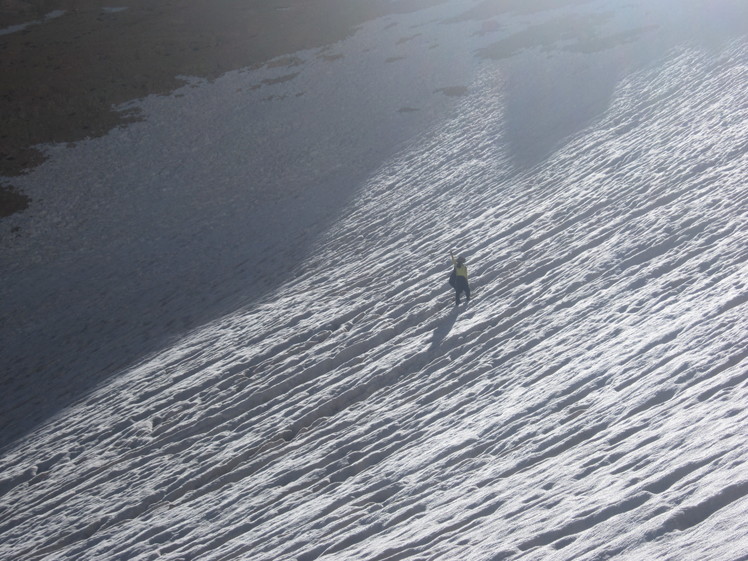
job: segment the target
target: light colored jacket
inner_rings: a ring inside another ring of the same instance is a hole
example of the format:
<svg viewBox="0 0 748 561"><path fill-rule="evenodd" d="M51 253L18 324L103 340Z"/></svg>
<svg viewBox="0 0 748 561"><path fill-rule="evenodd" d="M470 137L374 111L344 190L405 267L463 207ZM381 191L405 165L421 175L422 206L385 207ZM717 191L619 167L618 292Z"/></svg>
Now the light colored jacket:
<svg viewBox="0 0 748 561"><path fill-rule="evenodd" d="M452 262L457 276L461 276L465 278L467 280L468 277L468 273L466 265L462 264L463 265L459 265L454 257L452 257Z"/></svg>

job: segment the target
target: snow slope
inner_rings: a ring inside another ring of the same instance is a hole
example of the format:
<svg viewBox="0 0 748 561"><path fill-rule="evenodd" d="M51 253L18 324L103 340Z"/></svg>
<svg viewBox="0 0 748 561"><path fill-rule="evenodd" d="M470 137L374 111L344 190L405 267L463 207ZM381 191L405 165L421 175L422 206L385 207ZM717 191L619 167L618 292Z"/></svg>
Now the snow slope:
<svg viewBox="0 0 748 561"><path fill-rule="evenodd" d="M714 43L688 36L687 25L662 49L663 34L626 40L591 53L586 49L507 53L503 32L470 34L487 28L470 19L446 25L446 15L459 16L464 7L457 2L397 19L400 26L419 24L469 45L463 67L444 61L446 75L471 78L457 97L438 96L432 113L400 135L372 138L371 170L282 284L252 303L203 326L113 377L4 450L0 463L0 559L57 560L406 560L748 560L748 419L747 320L748 42L740 33ZM571 3L560 12L509 12L505 29L515 30L579 13L608 13L616 3ZM446 281L451 248L467 255L475 299L456 309ZM558 65L569 71L557 118L530 95L542 81L539 71L528 77L517 69L544 69L551 77L563 74ZM606 78L594 97L595 115L572 94L600 71ZM516 116L558 141L533 152ZM425 37L401 43L415 53L434 48ZM691 2L693 23L717 4ZM222 85L197 85L207 101ZM370 30L338 47L348 54ZM612 74L607 62L624 59ZM383 146L400 138L392 153ZM340 177L361 177L347 168Z"/></svg>

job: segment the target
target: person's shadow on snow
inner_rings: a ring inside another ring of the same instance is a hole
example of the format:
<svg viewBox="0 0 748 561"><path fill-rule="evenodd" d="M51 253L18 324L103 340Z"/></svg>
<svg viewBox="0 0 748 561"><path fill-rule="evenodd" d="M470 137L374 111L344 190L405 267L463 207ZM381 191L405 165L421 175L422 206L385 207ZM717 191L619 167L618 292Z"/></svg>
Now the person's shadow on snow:
<svg viewBox="0 0 748 561"><path fill-rule="evenodd" d="M455 323L459 314L459 307L455 306L445 317L441 319L433 333L429 350L432 351L438 349L451 330Z"/></svg>

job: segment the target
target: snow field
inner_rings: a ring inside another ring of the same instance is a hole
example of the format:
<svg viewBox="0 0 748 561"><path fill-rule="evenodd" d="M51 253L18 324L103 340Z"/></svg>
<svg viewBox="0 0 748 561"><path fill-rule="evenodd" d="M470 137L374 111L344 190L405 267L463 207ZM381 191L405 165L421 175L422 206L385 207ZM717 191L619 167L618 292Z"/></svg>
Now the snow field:
<svg viewBox="0 0 748 561"><path fill-rule="evenodd" d="M748 557L747 400L747 319L748 45L743 37L716 52L683 46L618 82L607 110L559 146L551 157L526 168L515 166L507 132L507 77L502 67L486 63L446 122L439 121L372 172L359 193L286 282L254 304L215 321L121 373L7 449L0 458L0 560L328 560L602 560L745 561ZM467 255L474 300L455 309L447 280L449 249ZM187 162L163 169L163 181L178 173L209 178L224 162ZM317 161L322 177L331 152L305 153L301 165L288 168L284 180ZM237 139L239 120L194 142L204 147L221 138ZM199 119L222 122L228 111L219 105ZM282 138L293 119L267 122ZM331 140L336 128L321 116L319 126ZM231 194L233 181L225 178L215 189ZM268 162L275 172L289 162ZM250 167L230 169L239 178Z"/></svg>
<svg viewBox="0 0 748 561"><path fill-rule="evenodd" d="M296 277L255 307L232 314L133 368L25 439L1 458L0 557L10 559L338 560L463 559L470 560L745 559L748 482L746 474L746 192L746 45L737 41L717 57L687 50L622 82L607 113L541 165L517 173L500 141L503 122L500 96L489 95L502 76L486 74L462 101L453 120L421 139L372 177L362 195L322 241ZM475 296L469 306L454 309L446 280L450 248L467 253Z"/></svg>

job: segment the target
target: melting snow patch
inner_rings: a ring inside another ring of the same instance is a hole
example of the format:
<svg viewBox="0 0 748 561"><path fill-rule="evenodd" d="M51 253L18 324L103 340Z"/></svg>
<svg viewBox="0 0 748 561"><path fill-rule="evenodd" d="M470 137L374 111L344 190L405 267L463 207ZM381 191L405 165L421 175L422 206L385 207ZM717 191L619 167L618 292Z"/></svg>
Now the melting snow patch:
<svg viewBox="0 0 748 561"><path fill-rule="evenodd" d="M13 25L3 29L0 29L0 36L20 32L31 26L41 24L60 17L66 13L65 10L54 10L45 15L42 19L22 24Z"/></svg>

